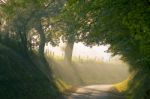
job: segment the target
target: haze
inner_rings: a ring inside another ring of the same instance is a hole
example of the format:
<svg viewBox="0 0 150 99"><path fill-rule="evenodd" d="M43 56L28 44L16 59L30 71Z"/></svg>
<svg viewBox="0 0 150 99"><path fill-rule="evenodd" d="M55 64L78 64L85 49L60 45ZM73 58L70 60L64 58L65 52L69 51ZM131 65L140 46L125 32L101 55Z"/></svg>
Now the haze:
<svg viewBox="0 0 150 99"><path fill-rule="evenodd" d="M107 50L109 46L108 45L106 46L103 45L99 46L88 47L83 44L84 43L78 42L80 43L76 43L74 44L73 55L73 59L76 58L89 59L93 59L99 61L97 60L108 61L106 62L111 61L118 61L119 59L119 57L118 56L114 57L111 57L111 53L108 53ZM64 57L64 52L66 44L61 42L59 45L60 46L53 47L53 46L49 44L45 47L45 51L51 53L53 53L55 57L56 56L60 56Z"/></svg>

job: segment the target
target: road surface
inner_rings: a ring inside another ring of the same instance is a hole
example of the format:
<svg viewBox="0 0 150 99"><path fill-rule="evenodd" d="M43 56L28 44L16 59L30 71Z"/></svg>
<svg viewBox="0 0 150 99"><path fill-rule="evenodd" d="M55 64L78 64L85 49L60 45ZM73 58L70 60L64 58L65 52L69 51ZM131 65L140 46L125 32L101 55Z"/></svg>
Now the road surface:
<svg viewBox="0 0 150 99"><path fill-rule="evenodd" d="M91 85L93 86L88 86L79 88L75 91L77 92L72 93L68 98L69 99L126 99L122 96L124 95L122 95L115 91L115 90L112 85Z"/></svg>

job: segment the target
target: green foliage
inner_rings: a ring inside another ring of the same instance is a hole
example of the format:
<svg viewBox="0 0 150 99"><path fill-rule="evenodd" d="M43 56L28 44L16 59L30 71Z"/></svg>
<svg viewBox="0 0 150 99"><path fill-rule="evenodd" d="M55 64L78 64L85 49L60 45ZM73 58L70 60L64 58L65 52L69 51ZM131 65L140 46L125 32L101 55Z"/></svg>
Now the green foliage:
<svg viewBox="0 0 150 99"><path fill-rule="evenodd" d="M82 20L77 20L80 22L81 26L79 30L82 32L80 34L82 39L87 45L104 44L110 44L110 46L109 51L113 53L115 55L119 54L122 55L122 60L123 60L129 63L130 65L131 70L136 71L138 75L134 77L140 79L133 80L132 83L134 83L137 81L142 81L140 84L141 87L137 86L133 87L136 89L132 91L133 96L140 95L140 97L132 97L132 99L140 99L144 97L146 92L150 90L150 87L147 87L147 89L145 89L144 88L148 85L143 85L142 82L146 82L150 81L147 79L143 79L139 77L136 77L141 75L143 76L150 75L150 39L150 7L150 2L147 0L94 0L80 0L76 1L72 0L73 1L69 3L69 8L73 9L73 11L79 15ZM140 92L140 89L144 89L144 90ZM145 72L148 70L149 72Z"/></svg>
<svg viewBox="0 0 150 99"><path fill-rule="evenodd" d="M60 9L63 3L59 5L60 0L54 2L51 0L6 0L8 1L4 4L0 5L0 14L2 14L2 20L0 20L2 23L3 27L0 27L0 43L3 43L6 47L0 45L0 60L1 72L3 77L1 80L0 97L7 99L56 99L60 94L57 88L53 78L51 72L48 67L49 65L46 61L44 57L38 57L39 59L34 61L41 64L35 64L33 61L32 56L29 50L30 48L30 44L31 42L28 37L29 33L30 30L35 29L39 30L39 28L41 29L39 34L40 34L42 29L42 36L39 37L43 39L45 35L43 31L44 31L44 25L42 24L42 20L56 15ZM38 67L46 68L45 72L48 72L48 77L42 72L40 71ZM43 43L38 46L42 45L43 49L43 53L44 53L44 49L45 41L40 40ZM15 50L16 52L12 51L11 49Z"/></svg>
<svg viewBox="0 0 150 99"><path fill-rule="evenodd" d="M0 16L2 16L0 30L0 41L9 46L12 46L12 48L22 49L21 52L24 53L28 53L29 48L31 41L29 41L28 35L30 30L35 29L38 31L41 40L39 46L42 45L44 47L45 42L51 42L51 44L57 45L58 39L62 34L69 42L77 42L81 41L90 46L102 44L110 44L109 51L116 55L122 55L122 60L123 60L130 64L131 71L136 71L135 80L131 81L131 85L137 81L140 83L135 85L130 92L132 94L131 98L134 99L149 97L149 93L150 87L146 85L150 79L145 79L150 76L150 23L150 0L89 0L70 0L66 3L62 12L63 14L59 17L51 18L56 16L60 13L62 6L65 2L65 0L54 0L56 1L50 0L7 0L6 3L0 5ZM48 28L52 23L53 29ZM15 44L11 45L11 40ZM143 89L142 91L139 89Z"/></svg>
<svg viewBox="0 0 150 99"><path fill-rule="evenodd" d="M40 35L40 38L38 39L41 39L38 45L39 46L41 46L43 44L45 45L46 42L49 42L54 45L58 45L56 44L59 43L60 32L58 33L55 28L57 26L50 28L48 27L53 24L55 23L53 22L52 21L54 16L55 16L59 13L64 2L64 0L59 0L55 1L51 0L13 0L9 0L4 4L2 4L0 11L7 16L4 17L6 24L4 31L5 31L6 38L12 39L20 44L24 50L25 51L26 51L33 48L31 47L35 45L31 44L32 40L30 40L29 34L31 36L36 36L29 33L34 29L36 30L36 34ZM41 31L39 31L39 28L41 28ZM40 48L42 47L38 47ZM40 24L42 25L39 25ZM44 32L41 32L42 31Z"/></svg>
<svg viewBox="0 0 150 99"><path fill-rule="evenodd" d="M52 80L48 79L40 69L28 59L21 56L17 53L9 48L0 44L0 71L1 75L0 82L0 97L4 99L58 99L56 98L60 96L60 94Z"/></svg>

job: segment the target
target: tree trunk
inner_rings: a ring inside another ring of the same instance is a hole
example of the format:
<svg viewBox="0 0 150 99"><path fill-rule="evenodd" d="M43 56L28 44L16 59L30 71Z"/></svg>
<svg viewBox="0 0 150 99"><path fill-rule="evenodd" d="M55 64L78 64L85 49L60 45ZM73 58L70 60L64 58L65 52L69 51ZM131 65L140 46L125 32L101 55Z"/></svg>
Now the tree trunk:
<svg viewBox="0 0 150 99"><path fill-rule="evenodd" d="M40 36L40 39L39 50L38 49L40 57L44 57L44 51L46 39L45 37L44 30L43 30L41 22L38 22L36 29L38 32Z"/></svg>
<svg viewBox="0 0 150 99"><path fill-rule="evenodd" d="M67 41L67 45L65 49L65 60L67 63L71 63L72 61L72 56L74 43L74 39L70 39Z"/></svg>
<svg viewBox="0 0 150 99"><path fill-rule="evenodd" d="M39 54L42 56L44 56L45 43L45 35L42 33L40 33L40 41L39 50Z"/></svg>
<svg viewBox="0 0 150 99"><path fill-rule="evenodd" d="M21 28L17 31L17 33L19 36L21 40L20 44L21 42L20 46L22 51L24 52L21 54L25 56L23 57L28 57L28 49L27 44L26 31L25 26Z"/></svg>

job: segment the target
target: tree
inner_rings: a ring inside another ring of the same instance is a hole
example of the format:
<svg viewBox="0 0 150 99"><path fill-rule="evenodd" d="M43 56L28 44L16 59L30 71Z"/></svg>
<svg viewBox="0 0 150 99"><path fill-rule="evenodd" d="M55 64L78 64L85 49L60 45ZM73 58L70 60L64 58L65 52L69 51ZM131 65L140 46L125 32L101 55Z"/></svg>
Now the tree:
<svg viewBox="0 0 150 99"><path fill-rule="evenodd" d="M6 14L10 15L11 13L11 16L9 16L10 20L10 25L8 25L14 29L14 28L17 30L10 30L16 33L16 35L19 35L22 44L19 44L23 46L24 53L25 51L26 53L28 49L28 45L29 47L31 43L28 40L27 36L30 30L34 28L38 31L38 33L40 36L39 50L39 54L42 56L44 56L44 51L45 43L46 41L50 41L52 42L54 41L50 38L48 38L52 40L47 40L47 39L44 28L42 27L44 27L42 23L43 19L48 19L53 17L57 15L61 10L60 8L62 7L65 1L63 0L59 0L55 1L51 0L46 0L42 1L38 0L32 0L34 1L26 0L28 1L24 0L20 1L21 0L16 0L14 1L6 1L8 2L4 4L2 8L3 8L5 12L6 10ZM20 6L15 6L15 5L19 5ZM13 14L16 13L17 13L17 15Z"/></svg>
<svg viewBox="0 0 150 99"><path fill-rule="evenodd" d="M64 42L66 43L65 54L65 61L69 63L73 62L72 61L72 56L74 44L75 42L79 42L80 40L79 41L78 29L80 26L80 24L78 24L79 17L78 17L77 13L74 12L73 9L69 8L68 3L66 3L64 7L61 16L60 14L60 19L63 24L60 24L64 26L62 28L63 32L62 35L63 39L63 43Z"/></svg>
<svg viewBox="0 0 150 99"><path fill-rule="evenodd" d="M150 81L147 79L150 74L148 73L150 66L149 67L150 61L150 39L149 41L150 35L150 22L148 21L150 18L150 4L149 0L133 0L135 1L129 0L90 0L84 1L86 0L80 0L76 1L74 0L70 0L69 3L69 8L72 8L74 12L79 14L78 15L83 19L79 23L82 24L80 28L81 33L81 37L83 40L87 45L104 44L109 44L111 45L109 49L114 55L122 55L122 59L130 64L131 70L136 71L136 74L134 78L131 82L132 87L129 91L133 94L130 97L130 99L140 99L145 97L149 97L150 95L145 93L149 93L150 87L148 87L146 83ZM138 85L134 84L137 81L141 82ZM88 24L90 19L91 20L92 20L90 24Z"/></svg>
<svg viewBox="0 0 150 99"><path fill-rule="evenodd" d="M49 98L57 98L60 94L57 88L51 73L49 70L49 65L44 61L40 58L35 55L31 54L29 54L29 46L28 37L29 31L36 27L35 23L33 26L32 21L37 19L39 20L34 22L37 23L37 27L38 33L42 35L40 36L41 40L39 52L43 57L43 51L45 43L44 39L43 41L43 36L45 36L41 20L46 17L50 17L48 16L54 12L50 13L49 13L51 10L51 6L53 9L55 3L53 3L47 2L51 0L7 0L7 1L4 5L0 6L0 11L1 11L7 15L4 18L6 23L6 27L4 27L4 33L6 34L5 39L6 37L9 42L3 42L7 45L7 47L0 44L0 51L2 55L0 57L2 61L0 63L1 64L3 69L5 69L3 72L3 76L9 80L10 80L8 84L6 80L7 86L4 91L2 88L0 95L4 98L25 98L23 99L30 98L44 98L42 97ZM8 96L6 95L5 91L6 91L12 95ZM40 83L41 79L45 79L44 83ZM49 3L53 5L45 6L45 2L47 4ZM24 83L24 81L28 82L28 84L22 83L22 80ZM11 72L13 72L13 74L15 70L16 72L12 76ZM17 51L21 49L21 54ZM14 81L19 83L14 84L13 83ZM41 86L40 90L36 90L39 89L36 87L40 87ZM22 89L21 85L25 87ZM13 67L10 70L9 67ZM36 60L37 63L33 62ZM14 91L14 89L15 85L16 87ZM26 95L22 93L27 93ZM14 80L13 82L12 81L11 83L12 79ZM45 70L44 72L41 70ZM39 82L37 81L39 78ZM36 83L33 82L36 81ZM5 79L0 79L3 80ZM5 86L0 86L3 87Z"/></svg>

